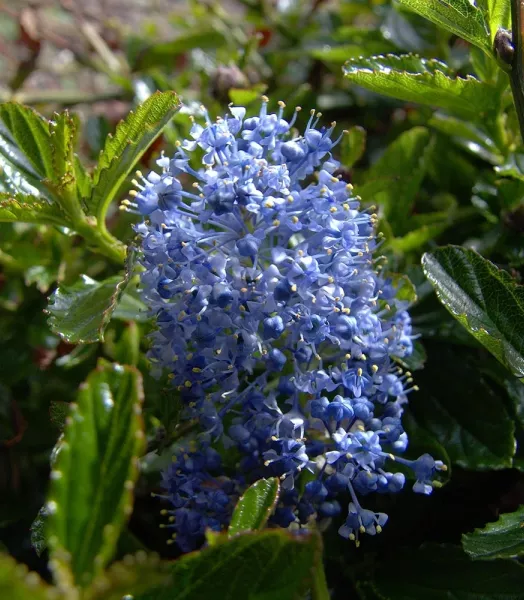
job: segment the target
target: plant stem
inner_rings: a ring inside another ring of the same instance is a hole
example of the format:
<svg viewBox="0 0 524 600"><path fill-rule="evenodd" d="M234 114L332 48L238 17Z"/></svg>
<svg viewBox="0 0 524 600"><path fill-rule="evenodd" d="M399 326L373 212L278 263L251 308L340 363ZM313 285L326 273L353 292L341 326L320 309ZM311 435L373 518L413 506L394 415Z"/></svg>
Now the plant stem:
<svg viewBox="0 0 524 600"><path fill-rule="evenodd" d="M511 0L512 32L512 43L514 50L512 68L509 74L512 92L518 117L522 140L524 141L524 66L523 43L522 36L523 32L524 8L524 0Z"/></svg>
<svg viewBox="0 0 524 600"><path fill-rule="evenodd" d="M73 228L89 243L100 253L120 265L124 264L126 257L126 250L125 245L109 233L105 228L102 230L96 227L96 225L91 225L88 220L84 218L74 224Z"/></svg>

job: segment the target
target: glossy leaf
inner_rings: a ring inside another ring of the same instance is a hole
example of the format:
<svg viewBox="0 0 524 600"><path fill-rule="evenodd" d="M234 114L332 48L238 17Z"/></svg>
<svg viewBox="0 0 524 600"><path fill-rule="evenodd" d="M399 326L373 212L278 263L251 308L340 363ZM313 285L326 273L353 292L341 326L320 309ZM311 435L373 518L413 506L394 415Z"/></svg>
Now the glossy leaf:
<svg viewBox="0 0 524 600"><path fill-rule="evenodd" d="M420 428L430 433L446 450L452 463L468 469L488 469L512 467L515 450L514 424L498 395L479 372L478 367L457 351L449 343L425 343L428 356L425 368L416 373L415 379L420 390L410 396L409 411ZM443 385L435 385L440 380Z"/></svg>
<svg viewBox="0 0 524 600"><path fill-rule="evenodd" d="M462 325L517 377L524 377L524 287L515 283L509 275L475 252L458 246L448 246L422 256L422 264L426 276L433 285L440 301Z"/></svg>
<svg viewBox="0 0 524 600"><path fill-rule="evenodd" d="M171 570L172 582L148 593L135 595L133 600L206 600L213 598L224 600L234 600L242 598L253 600L294 600L309 587L313 564L321 557L320 538L315 534L293 535L280 530L268 530L263 532L243 534L226 541L227 537L219 538L214 545L201 551L184 555L172 564Z"/></svg>
<svg viewBox="0 0 524 600"><path fill-rule="evenodd" d="M6 554L0 554L0 598L8 600L54 600L60 598L58 591L53 589L42 581L37 573L33 572L29 572L26 566L22 564L17 564L15 560Z"/></svg>
<svg viewBox="0 0 524 600"><path fill-rule="evenodd" d="M80 387L76 402L71 405L63 437L56 450L56 459L52 467L51 482L46 508L48 512L48 542L51 549L55 573L59 579L70 572L76 585L86 585L98 574L112 557L120 531L131 511L133 490L138 474L138 458L143 449L144 436L141 409L143 398L142 379L140 373L132 367L101 362Z"/></svg>
<svg viewBox="0 0 524 600"><path fill-rule="evenodd" d="M436 24L477 46L489 54L491 49L488 26L485 20L483 12L475 3L468 0L399 0L400 3Z"/></svg>
<svg viewBox="0 0 524 600"><path fill-rule="evenodd" d="M427 546L417 550L405 551L397 551L380 563L372 583L372 588L379 597L391 600L441 600L446 597L455 600L520 600L522 596L522 583L524 579L524 568L516 562L509 560L496 560L489 562L473 561L458 548L451 546Z"/></svg>
<svg viewBox="0 0 524 600"><path fill-rule="evenodd" d="M425 174L428 160L431 153L430 134L428 130L422 127L415 127L402 134L391 144L387 148L384 153L366 174L364 184L355 190L363 199L377 204L395 234L401 234L406 228L407 217L410 213Z"/></svg>
<svg viewBox="0 0 524 600"><path fill-rule="evenodd" d="M125 283L120 276L115 276L100 282L94 280L83 274L79 281L71 286L60 285L50 297L47 311L50 316L49 325L53 331L68 343L91 343L103 340L104 331L117 305Z"/></svg>
<svg viewBox="0 0 524 600"><path fill-rule="evenodd" d="M496 88L490 86L471 76L458 77L441 61L423 59L415 55L395 55L389 54L370 57L362 57L349 60L344 67L344 74L349 80L374 92L393 97L403 101L422 104L441 108L473 122L479 122L495 114L500 103L499 93Z"/></svg>
<svg viewBox="0 0 524 600"><path fill-rule="evenodd" d="M0 119L16 143L32 166L35 172L43 178L53 179L53 160L48 122L44 118L31 108L14 102L0 104Z"/></svg>
<svg viewBox="0 0 524 600"><path fill-rule="evenodd" d="M50 197L49 191L42 182L45 173L37 171L17 143L15 139L4 123L0 120L0 192L15 194L34 194L39 193L48 198Z"/></svg>
<svg viewBox="0 0 524 600"><path fill-rule="evenodd" d="M175 92L156 92L140 105L123 120L118 125L114 136L108 136L103 150L100 155L97 167L93 175L93 193L88 203L91 213L95 215L99 221L104 221L109 206L116 197L121 187L142 156L166 126L181 105Z"/></svg>
<svg viewBox="0 0 524 600"><path fill-rule="evenodd" d="M515 512L501 515L499 519L494 523L490 523L481 529L477 529L472 533L462 535L462 544L465 551L474 559L487 559L515 557L524 555L524 505Z"/></svg>
<svg viewBox="0 0 524 600"><path fill-rule="evenodd" d="M68 221L66 216L57 204L51 204L43 198L28 194L19 193L11 194L0 191L0 221L11 222L24 222L28 223L64 226L68 226Z"/></svg>
<svg viewBox="0 0 524 600"><path fill-rule="evenodd" d="M275 508L279 496L280 488L279 482L277 478L271 478L269 479L262 479L251 485L239 500L234 510L228 532L230 537L242 532L262 529Z"/></svg>

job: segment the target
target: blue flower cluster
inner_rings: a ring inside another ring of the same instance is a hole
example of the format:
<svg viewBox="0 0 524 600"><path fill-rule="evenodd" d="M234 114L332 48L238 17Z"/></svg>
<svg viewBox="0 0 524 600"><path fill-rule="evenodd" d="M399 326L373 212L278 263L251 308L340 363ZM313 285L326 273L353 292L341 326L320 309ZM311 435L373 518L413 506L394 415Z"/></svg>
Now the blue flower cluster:
<svg viewBox="0 0 524 600"><path fill-rule="evenodd" d="M406 302L399 299L393 280L381 276L372 255L378 244L374 229L376 214L360 209L359 200L338 174L340 164L332 158L334 125L316 128L320 115L313 110L302 136L292 130L299 108L289 122L283 119L283 102L276 113L268 113L265 97L258 117L245 118L245 108L230 107L231 114L212 122L205 111L205 125L193 124L190 141L180 143L173 159L163 157L157 162L162 171L142 178L128 207L146 217L137 230L142 239L143 294L157 322L149 357L157 372L168 371L173 386L179 393L185 418L199 420L202 449L178 456L164 479L178 542L184 551L202 542L204 529L222 529L231 513L232 501L248 483L265 476L279 476L283 492L272 521L284 527L341 513L338 499L344 491L352 498L340 534L358 542L359 533L378 534L388 517L362 508L358 498L372 492L398 492L405 484L404 474L388 470L399 463L415 471L415 491L430 494L435 472L446 467L426 454L414 462L399 457L408 444L400 419L413 379L392 360L410 355L413 337ZM233 448L238 460L228 476L210 447ZM191 156L201 157L202 168L195 169ZM305 486L296 485L303 471L307 471Z"/></svg>

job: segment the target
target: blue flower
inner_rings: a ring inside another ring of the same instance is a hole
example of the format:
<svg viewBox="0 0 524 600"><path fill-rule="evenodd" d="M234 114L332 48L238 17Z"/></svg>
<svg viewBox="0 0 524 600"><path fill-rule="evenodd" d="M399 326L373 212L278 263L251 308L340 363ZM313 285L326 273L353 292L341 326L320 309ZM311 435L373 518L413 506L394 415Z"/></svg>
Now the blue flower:
<svg viewBox="0 0 524 600"><path fill-rule="evenodd" d="M409 393L416 389L409 373L404 373L394 360L411 354L413 337L406 303L397 297L394 283L374 270L373 253L378 245L374 230L376 214L361 209L351 187L335 175L340 164L331 155L340 138L334 139L335 124L321 128L314 110L302 134L292 133L298 109L290 121L284 120L284 103L272 114L264 97L259 115L247 118L244 107L231 107L230 114L213 122L204 110L205 123L191 126L191 139L178 144L175 156L157 161L161 172L139 177L133 202L126 201L126 209L142 214L146 220L135 228L142 241L142 293L156 322L149 355L155 373L166 371L183 407L183 418L199 420L201 450L181 457L163 474L177 537L183 550L201 543L206 526L218 530L228 524L234 499L248 483L265 476L281 477L283 492L273 522L285 527L292 523L305 526L313 518L326 518L340 513L339 494L350 493L352 500L342 534L358 541L358 533L379 533L387 517L361 508L356 494L398 492L405 483L404 475L387 470L396 460L413 469L416 478L415 491L431 492L432 477L445 466L425 455L415 462L399 458L408 443L400 418ZM217 462L211 469L211 443L237 450L238 462L226 472ZM304 486L296 485L305 469L314 479ZM195 164L196 149L202 166Z"/></svg>

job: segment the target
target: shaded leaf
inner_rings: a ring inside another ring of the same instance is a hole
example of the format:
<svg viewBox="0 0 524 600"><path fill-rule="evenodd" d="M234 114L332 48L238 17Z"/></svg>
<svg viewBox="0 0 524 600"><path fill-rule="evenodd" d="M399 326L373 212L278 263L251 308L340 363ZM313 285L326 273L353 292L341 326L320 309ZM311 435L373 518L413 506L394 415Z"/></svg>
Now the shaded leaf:
<svg viewBox="0 0 524 600"><path fill-rule="evenodd" d="M363 156L365 150L367 133L361 126L354 126L349 129L347 133L343 138L341 144L341 162L344 167L351 169L356 162Z"/></svg>
<svg viewBox="0 0 524 600"><path fill-rule="evenodd" d="M109 206L116 196L121 187L141 157L160 134L181 105L175 92L156 92L140 105L123 120L118 125L114 136L108 136L93 176L93 192L88 204L91 213L95 215L100 222L104 221Z"/></svg>
<svg viewBox="0 0 524 600"><path fill-rule="evenodd" d="M524 555L524 505L515 512L501 515L497 522L487 524L483 529L477 529L472 533L462 535L462 544L464 549L472 558L479 559L509 558Z"/></svg>
<svg viewBox="0 0 524 600"><path fill-rule="evenodd" d="M456 246L447 246L426 254L421 258L425 275L433 285L441 302L462 325L517 377L524 377L524 286L517 285L506 272L501 270L472 250Z"/></svg>
<svg viewBox="0 0 524 600"><path fill-rule="evenodd" d="M30 527L31 535L30 537L32 546L39 557L47 547L47 544L45 532L45 526L47 515L45 507L42 507Z"/></svg>
<svg viewBox="0 0 524 600"><path fill-rule="evenodd" d="M315 534L293 535L280 530L269 530L261 532L239 535L227 541L227 537L202 551L186 554L173 563L171 568L172 582L148 593L135 595L135 600L208 600L214 598L225 600L234 600L244 598L252 600L293 600L306 590L310 582L311 572L314 564L320 557L320 538Z"/></svg>
<svg viewBox="0 0 524 600"><path fill-rule="evenodd" d="M451 546L425 546L418 550L397 551L386 560L381 562L371 583L373 590L383 598L390 600L441 600L446 597L455 600L520 600L522 596L522 583L524 579L524 567L511 560L495 560L491 562L481 562L472 560L458 548Z"/></svg>
<svg viewBox="0 0 524 600"><path fill-rule="evenodd" d="M242 532L262 529L275 508L279 495L280 487L278 478L272 478L268 479L261 479L249 487L239 500L234 510L228 532L230 537Z"/></svg>
<svg viewBox="0 0 524 600"><path fill-rule="evenodd" d="M48 512L48 542L52 552L55 574L59 579L69 571L77 585L86 585L98 574L112 557L121 530L131 511L132 493L138 474L138 458L144 447L144 436L141 409L143 398L142 379L140 373L132 367L101 362L79 389L76 403L71 404L63 439L58 446L51 476L51 483L46 508Z"/></svg>
<svg viewBox="0 0 524 600"><path fill-rule="evenodd" d="M225 44L225 39L223 35L215 29L196 31L180 35L174 40L152 45L139 51L135 62L133 66L133 70L142 71L152 67L163 66L174 67L175 60L178 55L186 53L195 48L198 48L203 50L217 48Z"/></svg>
<svg viewBox="0 0 524 600"><path fill-rule="evenodd" d="M349 60L344 67L344 74L351 81L372 91L408 102L419 103L444 109L465 119L477 122L495 114L500 103L500 96L496 88L490 86L471 76L458 77L441 61L423 59L415 55L395 55L389 54L370 57L362 57Z"/></svg>
<svg viewBox="0 0 524 600"><path fill-rule="evenodd" d="M511 467L515 452L514 423L500 400L499 395L479 372L478 367L448 344L432 342L425 345L428 355L426 367L417 373L415 379L420 390L410 396L409 410L419 427L429 432L446 450L452 464L471 469L482 469Z"/></svg>
<svg viewBox="0 0 524 600"><path fill-rule="evenodd" d="M425 174L428 157L431 153L430 135L428 130L422 127L415 127L402 134L388 146L384 153L366 174L364 184L357 188L357 192L365 200L378 204L394 233L401 234L406 228L407 218L410 213ZM382 182L381 190L377 189Z"/></svg>
<svg viewBox="0 0 524 600"><path fill-rule="evenodd" d="M485 20L483 12L475 3L468 0L399 0L400 3L436 24L477 46L490 55L491 47L488 26Z"/></svg>

